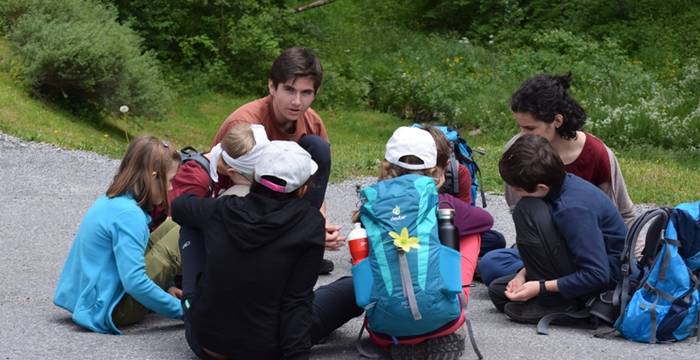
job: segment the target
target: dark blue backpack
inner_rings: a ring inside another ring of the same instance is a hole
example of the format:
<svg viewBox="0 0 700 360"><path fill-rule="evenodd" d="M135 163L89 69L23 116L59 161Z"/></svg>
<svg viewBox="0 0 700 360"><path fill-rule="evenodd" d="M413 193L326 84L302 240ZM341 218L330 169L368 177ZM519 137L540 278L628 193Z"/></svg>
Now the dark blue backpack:
<svg viewBox="0 0 700 360"><path fill-rule="evenodd" d="M634 341L653 343L660 341L679 341L698 333L700 305L700 297L698 276L700 275L700 201L681 204L674 209L660 209L650 210L635 220L630 230L622 257L622 278L616 289L614 298L615 302L619 301L620 315L613 326L626 338ZM638 235L647 222L650 222L642 258L638 263L633 254L634 244Z"/></svg>
<svg viewBox="0 0 700 360"><path fill-rule="evenodd" d="M442 131L446 138L452 145L453 150L448 167L445 170L445 182L440 190L451 195L456 195L460 192L458 177L458 163L463 165L468 169L471 180L471 205L475 207L476 203L477 194L480 193L482 202L482 207L486 208L486 198L483 190L480 169L473 157L474 150L469 146L466 140L462 137L456 129L445 125L433 126ZM414 124L413 127L423 128L421 124ZM484 153L477 151L482 154Z"/></svg>

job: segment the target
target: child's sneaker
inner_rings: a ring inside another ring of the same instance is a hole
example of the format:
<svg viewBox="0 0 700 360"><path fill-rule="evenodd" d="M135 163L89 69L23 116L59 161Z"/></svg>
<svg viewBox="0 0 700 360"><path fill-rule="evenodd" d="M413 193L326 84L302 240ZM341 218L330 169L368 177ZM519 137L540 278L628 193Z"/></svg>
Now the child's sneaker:
<svg viewBox="0 0 700 360"><path fill-rule="evenodd" d="M319 275L326 275L331 273L334 269L334 263L330 260L326 259L322 259L319 270Z"/></svg>
<svg viewBox="0 0 700 360"><path fill-rule="evenodd" d="M466 335L464 325L452 334L440 337L429 339L419 344L413 345L395 345L391 347L391 358L395 360L455 360L460 358L464 351Z"/></svg>

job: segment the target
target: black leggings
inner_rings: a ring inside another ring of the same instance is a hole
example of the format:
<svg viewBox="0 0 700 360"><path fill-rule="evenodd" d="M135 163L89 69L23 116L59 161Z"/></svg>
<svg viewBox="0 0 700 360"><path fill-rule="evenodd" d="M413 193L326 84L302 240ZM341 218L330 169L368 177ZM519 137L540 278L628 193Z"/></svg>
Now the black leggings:
<svg viewBox="0 0 700 360"><path fill-rule="evenodd" d="M324 201L331 168L331 159L330 144L321 137L314 135L306 135L299 139L298 144L307 151L318 165L318 169L314 175L310 178L308 191L303 197L316 208L320 208Z"/></svg>
<svg viewBox="0 0 700 360"><path fill-rule="evenodd" d="M575 267L569 251L565 241L560 235L554 223L547 204L542 199L530 197L524 197L517 204L513 212L513 217L516 233L516 241L526 272L526 281L551 280L556 279L574 272ZM496 308L502 311L505 304L510 301L505 295L506 284L516 275L507 275L493 281L489 286L489 295ZM546 306L568 304L572 301L565 300L559 293L551 293L537 297L537 301Z"/></svg>

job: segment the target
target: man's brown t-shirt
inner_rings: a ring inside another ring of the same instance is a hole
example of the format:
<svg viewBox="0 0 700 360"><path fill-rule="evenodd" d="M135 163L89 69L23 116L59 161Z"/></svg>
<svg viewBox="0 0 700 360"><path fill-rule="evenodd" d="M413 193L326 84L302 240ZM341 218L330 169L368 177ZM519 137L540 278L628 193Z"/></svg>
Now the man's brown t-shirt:
<svg viewBox="0 0 700 360"><path fill-rule="evenodd" d="M279 128L274 120L271 95L266 97L252 101L240 107L228 116L219 129L211 146L213 146L220 142L229 130L236 125L244 123L251 124L260 124L264 126L269 140L279 140L298 141L303 135L316 135L328 141L328 136L322 120L316 112L309 107L296 124L296 131L290 134Z"/></svg>

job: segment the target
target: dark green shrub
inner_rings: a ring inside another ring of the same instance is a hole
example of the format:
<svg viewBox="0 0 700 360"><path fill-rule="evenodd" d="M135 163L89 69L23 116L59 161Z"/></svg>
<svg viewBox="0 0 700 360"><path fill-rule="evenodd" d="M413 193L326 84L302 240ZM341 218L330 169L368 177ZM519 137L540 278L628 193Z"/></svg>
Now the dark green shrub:
<svg viewBox="0 0 700 360"><path fill-rule="evenodd" d="M88 0L66 0L59 2L48 0L16 1L12 13L20 15L12 19L8 36L15 48L16 52L23 60L24 76L31 89L41 96L47 97L73 109L86 107L105 113L118 113L120 105L128 105L131 115L157 117L164 113L170 93L160 73L157 62L151 53L143 53L140 49L140 37L127 27L116 22L116 11L111 7Z"/></svg>
<svg viewBox="0 0 700 360"><path fill-rule="evenodd" d="M291 40L294 35L294 18L283 0L241 0L237 1L213 0L103 0L115 5L119 12L120 20L127 23L143 37L145 46L155 51L159 59L171 67L175 76L187 77L194 73L200 76L186 80L193 87L201 86L192 82L203 82L205 86L246 94L255 93L265 89L267 75L270 65L283 49L289 46L304 46Z"/></svg>

